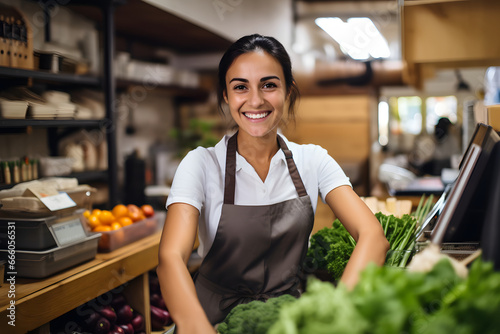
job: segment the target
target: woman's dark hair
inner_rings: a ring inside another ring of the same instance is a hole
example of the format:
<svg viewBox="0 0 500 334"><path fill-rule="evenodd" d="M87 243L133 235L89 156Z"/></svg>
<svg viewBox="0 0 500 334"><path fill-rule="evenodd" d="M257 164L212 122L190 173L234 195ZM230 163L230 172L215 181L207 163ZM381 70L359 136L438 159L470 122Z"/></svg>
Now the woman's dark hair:
<svg viewBox="0 0 500 334"><path fill-rule="evenodd" d="M279 62L284 72L286 92L289 97L288 112L288 118L293 120L295 111L295 103L299 96L299 91L292 74L291 60L286 50L282 44L274 38L257 34L253 34L242 37L231 45L226 51L220 61L218 72L218 85L217 94L219 109L223 112L222 106L224 102L224 93L227 89L226 82L226 75L229 68L236 58L241 55L251 52L260 51L265 51Z"/></svg>

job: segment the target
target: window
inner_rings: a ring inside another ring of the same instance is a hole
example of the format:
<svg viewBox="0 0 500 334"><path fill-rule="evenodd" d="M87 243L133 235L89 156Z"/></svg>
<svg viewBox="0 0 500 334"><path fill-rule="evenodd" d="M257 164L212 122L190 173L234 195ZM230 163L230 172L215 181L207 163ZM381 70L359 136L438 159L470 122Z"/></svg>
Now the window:
<svg viewBox="0 0 500 334"><path fill-rule="evenodd" d="M452 123L456 124L457 120L457 98L451 95L449 96L437 96L424 98L424 106L420 96L409 96L391 97L386 100L381 100L378 106L378 129L379 131L378 140L381 146L387 146L391 140L399 142L397 143L391 143L391 147L397 150L408 150L410 146L404 147L399 147L401 141L396 139L402 137L408 137L412 138L420 134L425 131L429 134L433 134L435 127L440 117L447 117ZM408 145L407 141L403 139L404 145Z"/></svg>
<svg viewBox="0 0 500 334"><path fill-rule="evenodd" d="M457 100L455 96L445 96L443 97L430 97L426 99L426 127L427 133L434 133L434 128L440 118L447 117L455 125L457 121Z"/></svg>

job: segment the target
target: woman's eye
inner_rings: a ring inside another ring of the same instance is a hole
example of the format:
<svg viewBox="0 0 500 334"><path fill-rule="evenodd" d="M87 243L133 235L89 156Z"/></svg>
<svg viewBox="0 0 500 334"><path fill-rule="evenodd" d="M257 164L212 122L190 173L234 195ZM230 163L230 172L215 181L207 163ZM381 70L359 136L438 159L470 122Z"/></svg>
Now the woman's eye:
<svg viewBox="0 0 500 334"><path fill-rule="evenodd" d="M268 89L276 88L278 86L274 83L270 82L269 83L265 83L263 86L263 88Z"/></svg>
<svg viewBox="0 0 500 334"><path fill-rule="evenodd" d="M233 87L235 88L233 89L238 90L243 90L247 88L243 85L237 85Z"/></svg>

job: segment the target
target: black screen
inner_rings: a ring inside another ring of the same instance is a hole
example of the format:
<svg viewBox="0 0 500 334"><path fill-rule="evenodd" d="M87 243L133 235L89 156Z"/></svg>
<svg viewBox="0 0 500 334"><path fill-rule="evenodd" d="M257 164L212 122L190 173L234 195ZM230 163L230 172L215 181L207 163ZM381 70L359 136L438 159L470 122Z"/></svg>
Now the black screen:
<svg viewBox="0 0 500 334"><path fill-rule="evenodd" d="M492 182L492 174L496 172L490 166L490 157L494 147L500 141L500 137L491 127L484 124L478 124L460 165L460 172L446 201L445 205L431 234L431 242L438 244L445 242L479 242L481 238L482 227L485 220Z"/></svg>

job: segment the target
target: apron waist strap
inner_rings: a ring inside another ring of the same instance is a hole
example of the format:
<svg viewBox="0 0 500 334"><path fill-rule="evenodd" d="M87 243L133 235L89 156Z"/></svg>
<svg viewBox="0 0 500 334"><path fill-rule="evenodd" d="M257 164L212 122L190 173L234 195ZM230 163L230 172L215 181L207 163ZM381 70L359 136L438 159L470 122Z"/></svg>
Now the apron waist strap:
<svg viewBox="0 0 500 334"><path fill-rule="evenodd" d="M296 284L286 285L276 289L268 291L269 292L256 293L246 286L242 286L235 290L225 288L215 283L199 272L196 277L196 282L204 286L210 290L222 296L219 305L219 309L222 311L229 310L240 304L248 303L255 300L266 301L270 298L278 297L285 294L289 294L297 298L300 296L299 286Z"/></svg>

